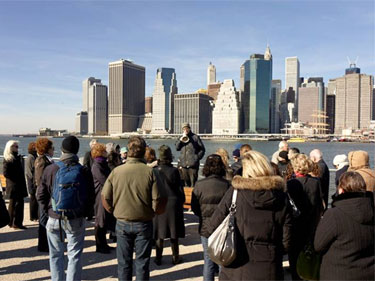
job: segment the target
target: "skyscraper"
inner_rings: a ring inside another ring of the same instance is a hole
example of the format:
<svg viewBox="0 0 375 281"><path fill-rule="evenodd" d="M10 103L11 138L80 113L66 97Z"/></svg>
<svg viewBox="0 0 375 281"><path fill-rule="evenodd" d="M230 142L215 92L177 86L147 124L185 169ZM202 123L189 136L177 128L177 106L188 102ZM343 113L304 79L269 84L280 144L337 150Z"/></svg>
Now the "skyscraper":
<svg viewBox="0 0 375 281"><path fill-rule="evenodd" d="M195 133L212 133L212 107L213 99L206 94L200 93L185 93L183 94L176 94L175 97L174 124L174 132L178 133L182 132L182 124L188 122L191 126L191 130Z"/></svg>
<svg viewBox="0 0 375 281"><path fill-rule="evenodd" d="M146 97L145 100L145 113L152 113L152 97Z"/></svg>
<svg viewBox="0 0 375 281"><path fill-rule="evenodd" d="M367 129L370 125L370 121L373 115L374 107L373 93L372 93L374 81L373 76L359 73L360 71L354 66L352 71L346 70L346 74L342 77L335 79L336 83L336 100L335 133L342 133L342 129L350 129L354 130L363 129Z"/></svg>
<svg viewBox="0 0 375 281"><path fill-rule="evenodd" d="M87 113L88 112L82 111L76 114L76 128L75 130L77 134L83 135L87 134L88 130L87 126L88 122Z"/></svg>
<svg viewBox="0 0 375 281"><path fill-rule="evenodd" d="M106 135L108 131L108 103L107 86L100 83L93 83L89 88L88 97L89 95L88 112L88 133L95 135Z"/></svg>
<svg viewBox="0 0 375 281"><path fill-rule="evenodd" d="M131 132L136 131L138 124L138 120L139 116L144 114L145 108L145 67L135 64L131 61L121 59L121 60L109 63L109 98L108 107L109 117L108 128L109 134L116 134L126 132Z"/></svg>
<svg viewBox="0 0 375 281"><path fill-rule="evenodd" d="M213 134L239 134L239 126L240 108L239 95L235 87L233 79L224 80L224 81L220 88L212 115L212 130Z"/></svg>
<svg viewBox="0 0 375 281"><path fill-rule="evenodd" d="M215 65L214 65L210 62L208 67L207 70L207 85L208 85L212 84L216 82L216 69Z"/></svg>
<svg viewBox="0 0 375 281"><path fill-rule="evenodd" d="M174 113L174 96L177 92L177 83L175 70L172 68L159 68L157 70L153 95L153 106L152 129L153 133L167 133L173 131Z"/></svg>
<svg viewBox="0 0 375 281"><path fill-rule="evenodd" d="M268 45L264 55L256 54L251 55L249 67L250 81L250 91L249 112L244 113L249 115L249 125L248 132L253 133L269 133L270 129L270 105L271 93L272 71L272 54Z"/></svg>
<svg viewBox="0 0 375 281"><path fill-rule="evenodd" d="M101 83L101 80L93 77L89 77L82 82L82 90L83 96L82 94L83 99L82 106L83 111L89 112L88 111L89 96L88 95L90 86L94 84L95 83Z"/></svg>
<svg viewBox="0 0 375 281"><path fill-rule="evenodd" d="M249 113L250 91L250 60L247 60L241 65L240 70L240 93L239 97L241 106L240 119L240 130L241 132L245 132L248 130L249 126Z"/></svg>
<svg viewBox="0 0 375 281"><path fill-rule="evenodd" d="M298 116L298 89L300 86L300 65L299 61L297 57L286 57L285 60L285 89L288 90L291 86L295 92L295 113L293 117L294 121L297 121Z"/></svg>
<svg viewBox="0 0 375 281"><path fill-rule="evenodd" d="M273 133L279 133L281 128L280 127L280 114L281 94L282 84L281 80L272 80L271 93L270 114L270 132Z"/></svg>
<svg viewBox="0 0 375 281"><path fill-rule="evenodd" d="M325 96L325 90L324 85L323 78L319 77L320 78L310 78L303 83L299 89L298 110L298 121L309 124L314 123L314 119L318 118L314 115L324 115L326 99ZM327 120L323 119L318 122L324 123Z"/></svg>

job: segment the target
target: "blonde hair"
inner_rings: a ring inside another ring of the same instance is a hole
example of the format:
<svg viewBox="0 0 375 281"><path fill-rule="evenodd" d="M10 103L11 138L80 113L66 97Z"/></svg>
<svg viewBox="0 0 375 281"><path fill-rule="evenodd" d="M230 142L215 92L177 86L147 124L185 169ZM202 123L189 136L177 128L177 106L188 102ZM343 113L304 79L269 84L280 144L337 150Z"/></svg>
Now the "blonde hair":
<svg viewBox="0 0 375 281"><path fill-rule="evenodd" d="M6 146L5 146L3 155L5 160L9 162L11 162L15 159L13 154L12 153L11 148L14 144L18 144L19 142L15 140L9 140L6 144Z"/></svg>
<svg viewBox="0 0 375 281"><path fill-rule="evenodd" d="M220 148L214 153L220 156L225 166L225 167L229 167L229 155L227 151L223 148Z"/></svg>
<svg viewBox="0 0 375 281"><path fill-rule="evenodd" d="M244 154L242 161L243 167L243 177L246 178L253 178L265 176L270 176L274 175L274 171L268 160L266 156L259 152L252 150L251 150Z"/></svg>
<svg viewBox="0 0 375 281"><path fill-rule="evenodd" d="M291 159L291 163L293 167L294 172L297 172L301 174L305 175L309 174L312 170L312 162L307 155L303 154L298 154L293 158Z"/></svg>

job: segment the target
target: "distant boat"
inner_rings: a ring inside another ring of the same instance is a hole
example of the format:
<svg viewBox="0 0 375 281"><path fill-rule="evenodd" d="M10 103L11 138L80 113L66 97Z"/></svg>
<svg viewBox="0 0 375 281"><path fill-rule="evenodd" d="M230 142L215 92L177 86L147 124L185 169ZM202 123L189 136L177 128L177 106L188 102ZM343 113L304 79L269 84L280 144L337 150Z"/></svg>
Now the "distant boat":
<svg viewBox="0 0 375 281"><path fill-rule="evenodd" d="M297 142L301 143L302 142L306 142L306 140L302 138L298 137L293 137L295 138L291 138L286 141L289 142L293 143Z"/></svg>

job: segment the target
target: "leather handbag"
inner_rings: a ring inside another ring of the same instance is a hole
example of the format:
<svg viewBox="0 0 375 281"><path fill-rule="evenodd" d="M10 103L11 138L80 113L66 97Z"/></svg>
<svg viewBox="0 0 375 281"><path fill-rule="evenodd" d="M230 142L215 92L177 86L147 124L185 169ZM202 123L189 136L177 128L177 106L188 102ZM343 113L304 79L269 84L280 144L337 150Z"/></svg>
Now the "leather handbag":
<svg viewBox="0 0 375 281"><path fill-rule="evenodd" d="M10 219L9 214L7 210L5 202L2 195L2 193L0 190L0 228L4 227L10 223Z"/></svg>
<svg viewBox="0 0 375 281"><path fill-rule="evenodd" d="M229 213L223 221L211 235L208 239L208 253L211 260L217 264L224 266L228 266L235 260L236 256L236 231L235 218L236 206L237 190L235 189L232 196L232 201L231 205L229 209Z"/></svg>
<svg viewBox="0 0 375 281"><path fill-rule="evenodd" d="M310 241L305 247L303 251L301 251L298 257L296 266L297 272L298 275L304 280L319 280L320 271L321 257L318 253L316 253L311 242Z"/></svg>

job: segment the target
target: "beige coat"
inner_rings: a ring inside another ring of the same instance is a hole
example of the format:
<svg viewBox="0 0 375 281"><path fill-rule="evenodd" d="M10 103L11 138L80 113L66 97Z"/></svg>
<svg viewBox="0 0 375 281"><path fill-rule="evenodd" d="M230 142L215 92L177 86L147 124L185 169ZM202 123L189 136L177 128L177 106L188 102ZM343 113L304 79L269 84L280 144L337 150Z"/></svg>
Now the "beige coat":
<svg viewBox="0 0 375 281"><path fill-rule="evenodd" d="M362 151L358 150L360 151L353 151L349 152L348 158L349 160L349 167L348 171L355 171L359 173L363 178L366 184L366 190L374 192L375 190L375 171L369 168L369 156L367 152L366 151Z"/></svg>

